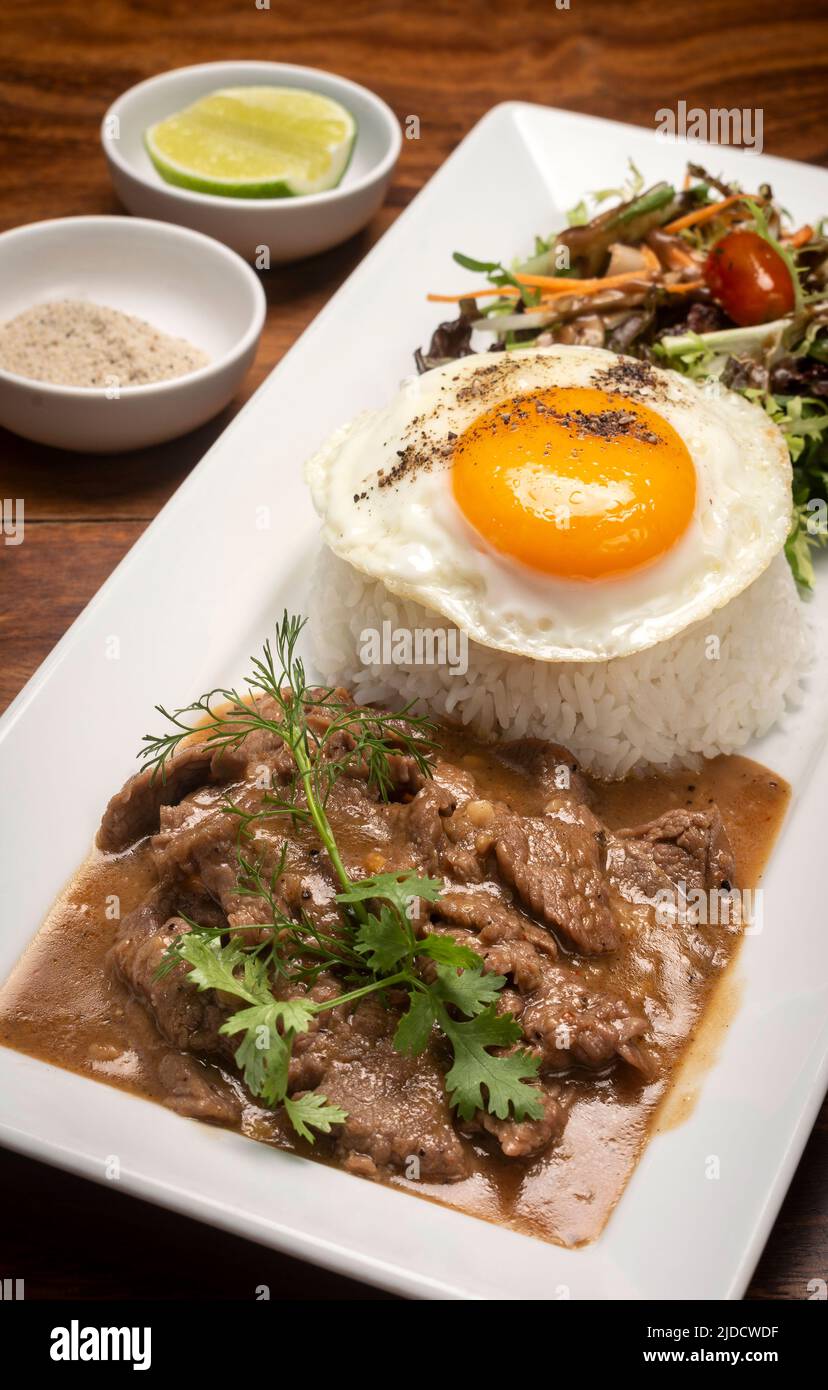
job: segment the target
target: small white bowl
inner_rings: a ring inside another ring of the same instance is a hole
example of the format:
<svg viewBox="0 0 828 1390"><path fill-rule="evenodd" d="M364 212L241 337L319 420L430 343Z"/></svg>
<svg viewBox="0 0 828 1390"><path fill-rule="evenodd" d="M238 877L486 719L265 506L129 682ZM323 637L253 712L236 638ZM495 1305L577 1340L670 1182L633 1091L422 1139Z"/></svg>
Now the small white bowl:
<svg viewBox="0 0 828 1390"><path fill-rule="evenodd" d="M115 190L129 212L180 223L214 236L262 268L319 253L347 239L368 223L383 201L402 145L399 122L385 102L369 90L342 77L313 68L270 62L241 61L208 63L174 70L139 83L116 100L102 120L101 138ZM342 181L336 188L318 194L274 199L241 199L191 191L166 183L154 168L143 142L146 129L218 88L249 85L272 85L307 88L341 102L358 123L354 152Z"/></svg>
<svg viewBox="0 0 828 1390"><path fill-rule="evenodd" d="M90 216L51 220L23 226L0 235L0 323L35 305L62 299L86 300L140 317L164 333L185 339L208 354L209 364L183 377L157 383L118 388L84 388L34 381L0 369L0 425L37 442L71 450L96 453L122 452L166 441L194 429L219 412L233 398L255 356L266 313L266 296L254 271L240 257L208 236L161 222L115 216Z"/></svg>

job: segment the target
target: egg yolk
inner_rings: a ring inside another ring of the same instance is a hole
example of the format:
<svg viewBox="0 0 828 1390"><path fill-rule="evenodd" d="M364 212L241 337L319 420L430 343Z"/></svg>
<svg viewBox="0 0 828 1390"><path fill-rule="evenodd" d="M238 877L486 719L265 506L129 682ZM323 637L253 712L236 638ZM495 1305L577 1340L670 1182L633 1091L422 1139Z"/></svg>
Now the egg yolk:
<svg viewBox="0 0 828 1390"><path fill-rule="evenodd" d="M454 444L451 482L457 503L468 522L498 551L544 574L588 580L619 576L637 569L665 553L685 532L695 508L696 472L685 443L668 422L640 402L593 388L554 388L516 396L493 407L472 422Z"/></svg>

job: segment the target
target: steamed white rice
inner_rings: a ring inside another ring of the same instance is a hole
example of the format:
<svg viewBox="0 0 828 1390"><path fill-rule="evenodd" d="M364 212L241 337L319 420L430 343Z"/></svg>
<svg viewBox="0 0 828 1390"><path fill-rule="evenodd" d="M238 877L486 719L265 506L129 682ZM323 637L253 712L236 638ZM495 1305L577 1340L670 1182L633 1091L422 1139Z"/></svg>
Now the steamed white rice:
<svg viewBox="0 0 828 1390"><path fill-rule="evenodd" d="M415 602L396 597L382 583L361 573L326 549L320 556L311 598L310 627L315 662L324 681L347 686L360 703L381 702L393 707L413 701L428 714L459 721L483 737L537 736L566 744L593 775L617 779L631 772L699 767L701 758L734 752L765 732L802 698L802 679L808 665L809 639L803 608L785 558L780 554L758 580L723 608L673 638L640 653L603 662L549 663L526 659L468 641L468 670L460 675L447 664L396 664L388 650L366 663L366 634L424 630L452 632L448 621Z"/></svg>

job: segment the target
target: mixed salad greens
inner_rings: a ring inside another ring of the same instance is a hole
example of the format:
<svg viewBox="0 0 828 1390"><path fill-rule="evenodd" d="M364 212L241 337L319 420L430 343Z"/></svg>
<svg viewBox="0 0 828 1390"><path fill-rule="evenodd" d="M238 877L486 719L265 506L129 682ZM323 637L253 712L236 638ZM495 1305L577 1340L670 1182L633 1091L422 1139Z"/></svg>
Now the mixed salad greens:
<svg viewBox="0 0 828 1390"><path fill-rule="evenodd" d="M652 361L698 380L717 382L761 404L786 437L793 466L794 515L785 553L802 589L814 586L813 549L828 544L828 247L827 220L797 228L765 184L751 194L689 162L681 189L662 181L648 188L633 162L625 185L596 192L568 212L568 227L536 241L533 256L510 267L454 253L456 263L485 277L486 285L473 292L428 295L433 302L458 304L458 316L439 325L426 352L415 352L418 370L423 371L474 351L472 334L489 334L493 351L557 343L596 346Z"/></svg>

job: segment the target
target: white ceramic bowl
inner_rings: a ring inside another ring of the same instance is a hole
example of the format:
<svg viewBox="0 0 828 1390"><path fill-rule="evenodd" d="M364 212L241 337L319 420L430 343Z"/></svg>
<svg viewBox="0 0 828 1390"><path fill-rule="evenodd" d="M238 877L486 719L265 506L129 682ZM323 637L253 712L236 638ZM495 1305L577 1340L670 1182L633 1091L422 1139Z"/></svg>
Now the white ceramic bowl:
<svg viewBox="0 0 828 1390"><path fill-rule="evenodd" d="M81 388L30 380L0 369L0 425L38 442L71 450L98 453L127 451L171 439L199 426L221 410L234 396L254 358L266 313L266 298L255 272L240 257L210 237L162 222L113 216L56 219L24 226L0 235L0 323L34 305L60 299L87 300L140 317L167 334L185 339L208 354L209 365L185 376L153 384L121 387L117 396L105 388Z"/></svg>
<svg viewBox="0 0 828 1390"><path fill-rule="evenodd" d="M269 62L244 61L209 63L170 71L130 88L108 110L102 122L101 139L116 192L129 212L180 223L219 239L262 268L321 252L347 239L366 224L382 204L402 145L399 123L390 108L371 91L344 78L313 68ZM245 200L191 191L166 183L156 171L145 148L143 136L147 128L219 88L246 85L275 85L308 88L338 101L350 111L358 126L353 156L339 186L322 193L290 198Z"/></svg>

